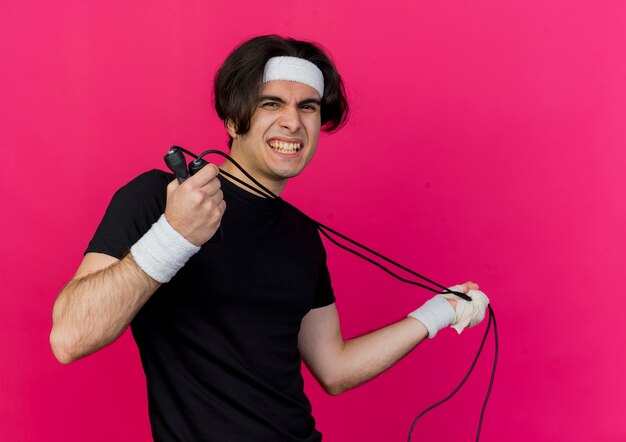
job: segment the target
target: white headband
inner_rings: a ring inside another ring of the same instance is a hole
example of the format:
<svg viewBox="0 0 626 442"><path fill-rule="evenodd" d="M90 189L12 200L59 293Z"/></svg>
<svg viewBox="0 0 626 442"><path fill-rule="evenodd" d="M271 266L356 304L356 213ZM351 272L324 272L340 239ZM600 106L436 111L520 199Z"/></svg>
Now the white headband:
<svg viewBox="0 0 626 442"><path fill-rule="evenodd" d="M288 56L271 57L265 65L264 72L263 83L276 80L284 80L297 82L309 85L318 92L321 98L324 92L324 80L322 72L316 65L309 61L301 58Z"/></svg>

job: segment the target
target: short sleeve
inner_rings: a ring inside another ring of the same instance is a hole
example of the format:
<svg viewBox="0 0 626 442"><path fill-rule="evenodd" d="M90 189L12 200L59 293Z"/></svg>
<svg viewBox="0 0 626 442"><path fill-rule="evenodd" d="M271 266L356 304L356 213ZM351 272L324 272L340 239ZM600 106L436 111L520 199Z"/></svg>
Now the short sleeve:
<svg viewBox="0 0 626 442"><path fill-rule="evenodd" d="M324 250L323 256L323 260L320 266L320 269L318 273L318 278L312 308L320 308L331 304L335 302L335 298L330 276L326 261L326 254Z"/></svg>
<svg viewBox="0 0 626 442"><path fill-rule="evenodd" d="M115 193L92 239L89 243L85 253L94 252L103 253L121 260L127 254L133 244L142 237L164 212L165 208L168 183L173 179L173 175L154 169L137 177L121 188Z"/></svg>

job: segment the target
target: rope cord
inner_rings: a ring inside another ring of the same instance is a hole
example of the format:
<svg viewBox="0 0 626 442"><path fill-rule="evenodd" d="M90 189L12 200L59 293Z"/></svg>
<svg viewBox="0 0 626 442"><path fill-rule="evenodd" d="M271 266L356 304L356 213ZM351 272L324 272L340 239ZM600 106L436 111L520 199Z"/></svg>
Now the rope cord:
<svg viewBox="0 0 626 442"><path fill-rule="evenodd" d="M206 155L211 154L220 155L230 162L259 188L256 188L248 183L222 170L220 173L237 182L258 194L265 197L279 200L303 216L315 225L319 232L331 242L342 249L347 251L378 267L387 273L403 282L421 287L436 293L452 293L461 298L471 302L470 297L464 293L450 290L444 286L423 276L412 270L357 242L329 227L313 219L297 208L273 193L259 182L240 165L226 153L218 150L206 150L198 156L183 148L179 149L199 161ZM446 402L456 394L465 383L473 371L481 353L493 322L495 350L493 366L489 384L480 415L476 436L476 442L479 441L484 416L494 381L498 358L499 344L495 314L491 305L488 305L489 317L487 327L476 355L467 373L460 383L448 396L419 413L412 423L408 435L408 441L410 442L414 428L418 420L431 410ZM443 292L415 281L401 277L384 265L341 243L332 238L331 234L397 267L414 276L440 288Z"/></svg>

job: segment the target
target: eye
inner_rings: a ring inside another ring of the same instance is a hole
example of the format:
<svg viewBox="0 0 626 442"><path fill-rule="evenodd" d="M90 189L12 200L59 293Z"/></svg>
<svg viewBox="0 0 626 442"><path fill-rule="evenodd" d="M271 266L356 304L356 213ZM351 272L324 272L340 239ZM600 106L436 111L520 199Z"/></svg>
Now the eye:
<svg viewBox="0 0 626 442"><path fill-rule="evenodd" d="M273 108L277 108L280 106L279 103L270 101L268 102L261 103L261 107L266 108L272 109Z"/></svg>
<svg viewBox="0 0 626 442"><path fill-rule="evenodd" d="M303 104L305 105L301 105L301 109L305 111L312 112L313 112L317 111L318 107L316 105L310 104Z"/></svg>

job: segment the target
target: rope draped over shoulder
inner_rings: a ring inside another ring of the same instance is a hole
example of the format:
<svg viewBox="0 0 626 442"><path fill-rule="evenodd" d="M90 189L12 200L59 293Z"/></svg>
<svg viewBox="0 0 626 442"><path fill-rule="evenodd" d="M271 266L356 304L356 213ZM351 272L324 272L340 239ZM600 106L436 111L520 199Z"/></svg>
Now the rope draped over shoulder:
<svg viewBox="0 0 626 442"><path fill-rule="evenodd" d="M315 225L318 231L333 244L357 256L374 265L400 281L417 286L435 293L451 293L467 301L473 300L464 293L450 289L432 280L425 277L405 266L400 264L362 244L315 220L304 213L272 192L260 183L232 158L227 154L218 150L207 150L197 155L181 147L174 146L194 158L195 170L207 163L203 158L205 155L216 154L225 158L241 171L256 187L222 170L219 172L259 195L279 201L291 208ZM494 330L494 342L495 346L493 367L488 388L481 411L475 441L479 441L485 411L490 396L494 381L497 364L499 344L496 320L492 306L488 304L489 316L488 323L480 345L468 372L461 382L448 396L419 413L412 423L408 435L408 441L410 442L415 425L420 418L433 409L446 402L456 394L465 383L473 371L482 351L492 325ZM439 288L437 289L411 279L406 278L399 275L384 264L345 244L340 243L336 238L341 240L411 275Z"/></svg>

